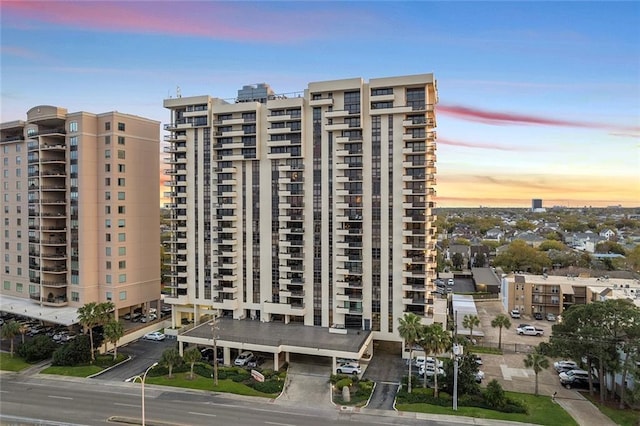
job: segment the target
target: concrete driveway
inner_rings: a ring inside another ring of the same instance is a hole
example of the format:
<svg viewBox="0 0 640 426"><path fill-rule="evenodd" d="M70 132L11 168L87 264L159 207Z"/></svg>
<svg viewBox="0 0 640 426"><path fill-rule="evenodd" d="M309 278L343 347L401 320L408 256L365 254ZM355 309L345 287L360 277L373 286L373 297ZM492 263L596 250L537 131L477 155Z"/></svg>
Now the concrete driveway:
<svg viewBox="0 0 640 426"><path fill-rule="evenodd" d="M307 363L292 361L289 364L287 379L282 393L276 400L276 404L289 405L294 405L298 407L315 408L325 408L332 405L331 394L331 388L329 382L329 378L331 374L331 366L317 363Z"/></svg>
<svg viewBox="0 0 640 426"><path fill-rule="evenodd" d="M402 359L400 354L389 352L376 348L373 356L366 370L362 377L376 382L374 392L367 406L368 409L394 410L395 397L399 389L403 375L408 371L405 361Z"/></svg>

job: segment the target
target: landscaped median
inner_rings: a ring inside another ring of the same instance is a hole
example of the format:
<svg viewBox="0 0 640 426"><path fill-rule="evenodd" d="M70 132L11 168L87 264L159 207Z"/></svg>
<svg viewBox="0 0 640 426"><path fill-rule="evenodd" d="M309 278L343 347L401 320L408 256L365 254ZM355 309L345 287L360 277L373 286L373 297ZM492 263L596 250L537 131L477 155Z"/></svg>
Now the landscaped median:
<svg viewBox="0 0 640 426"><path fill-rule="evenodd" d="M4 353L0 353L0 370L17 372L26 369L32 365L24 361L21 357L15 356L11 356L11 354L2 352Z"/></svg>
<svg viewBox="0 0 640 426"><path fill-rule="evenodd" d="M374 382L366 379L360 379L356 376L350 376L342 374L331 375L330 382L332 385L332 399L335 404L362 407L369 401L374 388Z"/></svg>

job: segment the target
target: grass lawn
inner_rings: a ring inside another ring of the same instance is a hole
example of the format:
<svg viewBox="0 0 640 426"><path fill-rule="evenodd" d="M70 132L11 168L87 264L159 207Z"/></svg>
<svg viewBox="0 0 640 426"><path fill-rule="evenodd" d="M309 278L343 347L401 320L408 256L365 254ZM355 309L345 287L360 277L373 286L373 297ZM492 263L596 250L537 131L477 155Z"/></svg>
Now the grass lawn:
<svg viewBox="0 0 640 426"><path fill-rule="evenodd" d="M30 367L31 364L27 363L21 358L14 354L13 358L9 353L0 353L0 370L9 371L16 371L14 372L20 371L26 368Z"/></svg>
<svg viewBox="0 0 640 426"><path fill-rule="evenodd" d="M604 404L600 404L599 395L597 394L592 397L588 392L582 392L581 394L595 405L597 406L600 411L612 420L615 424L622 426L636 426L640 417L640 410L633 410L629 408L622 410L618 409L618 401L608 401Z"/></svg>
<svg viewBox="0 0 640 426"><path fill-rule="evenodd" d="M437 414L457 415L462 416L530 423L553 426L558 425L578 425L572 417L557 404L551 401L550 397L510 392L504 392L508 397L515 400L519 400L525 403L528 408L528 414L506 413L485 409L473 407L466 407L458 406L458 411L453 411L452 407L443 407L424 403L412 404L398 404L396 408L401 411L406 411Z"/></svg>
<svg viewBox="0 0 640 426"><path fill-rule="evenodd" d="M218 387L213 387L213 378L206 378L194 373L194 379L190 379L190 372L183 373L174 373L172 379L167 376L155 377L147 377L145 383L158 385L179 387L202 390L222 392L230 393L249 396L253 396L273 398L277 395L262 393L241 383L237 383L230 379L218 380Z"/></svg>

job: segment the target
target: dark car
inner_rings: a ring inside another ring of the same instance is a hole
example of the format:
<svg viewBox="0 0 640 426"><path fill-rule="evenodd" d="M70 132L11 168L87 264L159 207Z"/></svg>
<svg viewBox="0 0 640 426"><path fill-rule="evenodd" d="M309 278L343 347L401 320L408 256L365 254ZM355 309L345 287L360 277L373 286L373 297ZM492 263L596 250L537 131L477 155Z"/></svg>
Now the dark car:
<svg viewBox="0 0 640 426"><path fill-rule="evenodd" d="M589 388L589 373L583 370L570 370L565 372L561 372L559 375L560 383L568 389L577 388L582 388L584 389ZM592 382L595 388L599 388L599 383L595 377L592 377Z"/></svg>
<svg viewBox="0 0 640 426"><path fill-rule="evenodd" d="M534 313L534 318L537 320L543 320L543 316L542 313L538 312Z"/></svg>

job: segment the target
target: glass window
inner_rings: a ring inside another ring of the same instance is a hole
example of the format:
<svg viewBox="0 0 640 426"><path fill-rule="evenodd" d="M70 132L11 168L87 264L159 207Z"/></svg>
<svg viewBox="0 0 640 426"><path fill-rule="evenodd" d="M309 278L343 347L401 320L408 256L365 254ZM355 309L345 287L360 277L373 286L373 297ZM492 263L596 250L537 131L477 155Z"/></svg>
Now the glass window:
<svg viewBox="0 0 640 426"><path fill-rule="evenodd" d="M118 249L118 253L121 257L122 256L126 255L126 247L119 247Z"/></svg>
<svg viewBox="0 0 640 426"><path fill-rule="evenodd" d="M111 123L109 122L105 122L105 129L106 131L110 131L111 129Z"/></svg>
<svg viewBox="0 0 640 426"><path fill-rule="evenodd" d="M110 200L111 198L111 196L110 191L105 191L105 200Z"/></svg>
<svg viewBox="0 0 640 426"><path fill-rule="evenodd" d="M126 241L126 234L124 233L119 233L118 236L118 240L119 242L123 242Z"/></svg>
<svg viewBox="0 0 640 426"><path fill-rule="evenodd" d="M123 136L118 136L118 144L121 145L125 145L125 137Z"/></svg>
<svg viewBox="0 0 640 426"><path fill-rule="evenodd" d="M105 164L105 172L110 172L111 169L110 164Z"/></svg>
<svg viewBox="0 0 640 426"><path fill-rule="evenodd" d="M11 285L10 281L4 281L4 285L3 286L4 290L9 290L11 289Z"/></svg>
<svg viewBox="0 0 640 426"><path fill-rule="evenodd" d="M21 283L16 283L16 292L22 293L23 289L23 284Z"/></svg>
<svg viewBox="0 0 640 426"><path fill-rule="evenodd" d="M118 155L118 159L124 159L126 158L125 153L125 151L123 150L118 150L117 155Z"/></svg>
<svg viewBox="0 0 640 426"><path fill-rule="evenodd" d="M126 213L126 209L125 206L118 206L118 213L120 214L124 214Z"/></svg>
<svg viewBox="0 0 640 426"><path fill-rule="evenodd" d="M108 135L104 137L106 138L105 139L104 141L106 145L110 144L111 142L111 137L112 136Z"/></svg>
<svg viewBox="0 0 640 426"><path fill-rule="evenodd" d="M105 281L107 284L111 284L112 283L112 279L111 275L106 275L105 277Z"/></svg>
<svg viewBox="0 0 640 426"><path fill-rule="evenodd" d="M120 292L119 293L119 300L124 301L122 300L126 300L126 291L122 291Z"/></svg>
<svg viewBox="0 0 640 426"><path fill-rule="evenodd" d="M111 221L110 219L106 219L105 222L105 226L106 228L110 228L111 226Z"/></svg>
<svg viewBox="0 0 640 426"><path fill-rule="evenodd" d="M125 131L125 123L119 122L118 123L118 131Z"/></svg>
<svg viewBox="0 0 640 426"><path fill-rule="evenodd" d="M125 165L123 164L118 164L118 172L123 173L125 172Z"/></svg>
<svg viewBox="0 0 640 426"><path fill-rule="evenodd" d="M106 269L109 270L110 270L112 265L111 261L106 261L105 266Z"/></svg>
<svg viewBox="0 0 640 426"><path fill-rule="evenodd" d="M105 149L105 158L111 158L111 150L107 149L106 151Z"/></svg>
<svg viewBox="0 0 640 426"><path fill-rule="evenodd" d="M125 200L125 192L118 192L118 200Z"/></svg>
<svg viewBox="0 0 640 426"><path fill-rule="evenodd" d="M126 281L126 274L119 274L118 281L119 279L119 283L125 283Z"/></svg>
<svg viewBox="0 0 640 426"><path fill-rule="evenodd" d="M118 186L124 187L125 185L125 178L118 178Z"/></svg>
<svg viewBox="0 0 640 426"><path fill-rule="evenodd" d="M119 219L118 222L118 227L120 228L124 228L125 226L125 219Z"/></svg>
<svg viewBox="0 0 640 426"><path fill-rule="evenodd" d="M110 178L108 177L106 178L105 179L105 186L110 186Z"/></svg>
<svg viewBox="0 0 640 426"><path fill-rule="evenodd" d="M75 121L71 121L69 124L69 131L72 132L77 132L78 130L78 123Z"/></svg>
<svg viewBox="0 0 640 426"><path fill-rule="evenodd" d="M70 146L77 146L78 142L78 138L77 136L73 136L69 138L70 142Z"/></svg>
<svg viewBox="0 0 640 426"><path fill-rule="evenodd" d="M73 302L79 302L79 292L76 292L72 291L71 294L71 298Z"/></svg>
<svg viewBox="0 0 640 426"><path fill-rule="evenodd" d="M105 240L106 242L110 242L111 240L111 235L112 234L109 233L105 234ZM110 248L108 247L107 248L110 252Z"/></svg>
<svg viewBox="0 0 640 426"><path fill-rule="evenodd" d="M112 292L106 292L106 300L108 301L112 301Z"/></svg>
<svg viewBox="0 0 640 426"><path fill-rule="evenodd" d="M125 269L126 267L126 260L121 260L123 261L119 261L119 269Z"/></svg>

